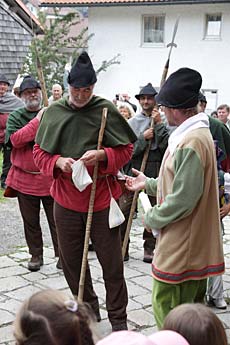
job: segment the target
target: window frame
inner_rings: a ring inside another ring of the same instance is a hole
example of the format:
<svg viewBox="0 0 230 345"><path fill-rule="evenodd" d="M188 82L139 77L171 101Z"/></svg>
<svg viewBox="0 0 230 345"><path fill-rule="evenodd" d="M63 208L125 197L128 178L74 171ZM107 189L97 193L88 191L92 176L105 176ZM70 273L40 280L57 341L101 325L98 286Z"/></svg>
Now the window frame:
<svg viewBox="0 0 230 345"><path fill-rule="evenodd" d="M207 13L205 14L204 29L204 40L221 40L222 28L223 18L223 14L220 12L217 12L213 13ZM212 16L220 16L220 23L219 34L213 35L208 35L208 24L210 20L207 18Z"/></svg>
<svg viewBox="0 0 230 345"><path fill-rule="evenodd" d="M152 14L142 14L141 19L141 47L165 47L165 24L166 14L164 13L156 13ZM163 42L144 42L144 26L145 18L147 18L148 17L163 17L164 21L163 36Z"/></svg>

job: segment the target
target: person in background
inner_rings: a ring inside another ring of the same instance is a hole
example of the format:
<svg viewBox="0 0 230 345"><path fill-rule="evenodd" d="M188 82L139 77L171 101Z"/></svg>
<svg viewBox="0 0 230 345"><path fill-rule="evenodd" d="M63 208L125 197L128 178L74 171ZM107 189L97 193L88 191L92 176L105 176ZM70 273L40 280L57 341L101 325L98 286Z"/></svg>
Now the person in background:
<svg viewBox="0 0 230 345"><path fill-rule="evenodd" d="M35 162L43 173L49 176L54 176L51 193L55 201L54 212L58 235L61 260L65 277L74 296L78 295L84 245L86 224L92 185L88 185L84 190L80 190L72 181L72 165L82 163L86 173L93 177L95 162L99 163L93 216L90 235L96 253L102 268L106 294L106 307L113 332L127 328L127 320L126 307L128 302L127 289L124 277L120 234L117 226L113 228L109 228L109 217L111 197L118 201L121 194L121 188L116 177L119 169L130 160L133 149L133 143L137 138L125 120L111 102L103 98L94 95L94 87L97 80L95 70L87 53L83 52L78 58L71 70L68 77L69 89L69 96L49 106L43 116L36 138L36 143L34 147L34 156ZM89 303L100 322L99 300L93 288L89 264L87 263L84 291L84 301ZM101 122L103 108L108 108L108 115L101 149L97 151L98 138Z"/></svg>
<svg viewBox="0 0 230 345"><path fill-rule="evenodd" d="M168 139L169 135L168 130L162 122L160 114L156 106L156 102L155 97L157 93L151 83L146 84L135 97L139 102L142 109L140 113L128 120L128 123L137 136L137 140L134 146L134 150L131 161L131 166L136 169L140 169L145 151L151 140L151 145L144 173L149 177L156 178L158 175L163 156L168 145ZM144 246L144 252L143 261L147 263L151 263L153 258L153 254L155 246L155 239L151 233L144 229L143 234ZM150 197L151 204L154 205L156 202L156 197ZM149 127L153 118L154 124L154 128ZM131 173L125 172L129 174Z"/></svg>
<svg viewBox="0 0 230 345"><path fill-rule="evenodd" d="M63 90L62 91L62 86L59 84L54 84L52 87L52 94L49 98L48 101L49 105L51 104L55 101L59 100L62 96Z"/></svg>
<svg viewBox="0 0 230 345"><path fill-rule="evenodd" d="M219 105L217 109L217 115L219 120L225 124L228 128L230 131L230 121L229 117L230 107L226 104L221 104L223 105Z"/></svg>
<svg viewBox="0 0 230 345"><path fill-rule="evenodd" d="M64 292L51 289L47 289L34 294L24 302L18 312L13 326L14 328L14 335L17 345L71 345L94 345L94 336L92 330L93 320L91 310L86 305L79 303L67 296Z"/></svg>
<svg viewBox="0 0 230 345"><path fill-rule="evenodd" d="M223 274L225 268L222 238L220 232L220 223L218 199L218 182L214 144L209 128L209 119L205 113L198 113L197 108L199 91L202 83L202 78L199 72L189 68L181 68L169 76L156 97L157 104L162 105L169 124L178 126L170 136L168 146L163 159L158 179L148 178L142 173L133 169L134 174L138 177L127 177L126 186L129 190L134 191L145 189L148 195L157 195L157 204L146 212L144 220L147 229L152 230L157 238L157 242L152 265L152 271L154 279L152 300L154 315L158 328L162 327L165 318L171 309L182 303L203 302L205 296L208 277Z"/></svg>
<svg viewBox="0 0 230 345"><path fill-rule="evenodd" d="M194 304L183 304L173 309L166 317L163 326L163 330L171 330L176 332L180 334L187 340L190 345L227 345L227 338L226 333L224 327L222 323L216 314L203 304L196 303Z"/></svg>
<svg viewBox="0 0 230 345"><path fill-rule="evenodd" d="M213 119L214 118L218 119L218 116L217 111L212 111L210 115Z"/></svg>
<svg viewBox="0 0 230 345"><path fill-rule="evenodd" d="M9 90L10 83L5 75L0 75L0 150L3 154L2 172L0 177L1 181L1 188L6 190L6 180L8 172L10 168L11 164L10 158L11 150L5 143L5 139L6 123L10 112L11 112L17 109L24 106L23 102L18 98L7 90Z"/></svg>
<svg viewBox="0 0 230 345"><path fill-rule="evenodd" d="M6 182L8 186L16 191L20 210L23 221L25 236L31 258L28 263L28 269L32 271L38 271L43 264L43 246L42 233L40 223L40 203L42 202L45 211L51 234L55 255L57 258L59 256L56 229L53 214L53 199L50 195L50 188L53 178L45 176L40 172L33 159L33 149L34 141L41 117L40 108L41 110L42 97L40 84L31 76L25 77L20 86L20 96L24 103L24 107L18 109L10 114L7 122L6 133L6 145L12 149L11 157L12 165L9 171ZM56 267L60 268L60 262L58 262Z"/></svg>
<svg viewBox="0 0 230 345"><path fill-rule="evenodd" d="M121 103L118 107L118 109L122 116L127 120L134 116L135 114L132 108L129 104L127 104L125 102Z"/></svg>

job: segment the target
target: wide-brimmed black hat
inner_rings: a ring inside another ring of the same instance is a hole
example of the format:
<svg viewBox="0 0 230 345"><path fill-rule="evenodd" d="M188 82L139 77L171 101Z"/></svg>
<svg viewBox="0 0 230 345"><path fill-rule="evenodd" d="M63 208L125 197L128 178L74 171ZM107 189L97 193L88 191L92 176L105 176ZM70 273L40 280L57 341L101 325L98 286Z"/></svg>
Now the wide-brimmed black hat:
<svg viewBox="0 0 230 345"><path fill-rule="evenodd" d="M153 87L151 83L149 83L141 89L139 94L135 95L135 98L139 100L140 98L140 96L147 95L155 96L157 93L157 92L154 87Z"/></svg>
<svg viewBox="0 0 230 345"><path fill-rule="evenodd" d="M87 53L88 52L83 52L78 58L76 62L72 67L68 77L68 84L76 88L85 87L95 84L97 80L95 71L93 67L92 63Z"/></svg>
<svg viewBox="0 0 230 345"><path fill-rule="evenodd" d="M203 93L199 92L198 99L198 101L202 102L207 103L207 101L205 95Z"/></svg>
<svg viewBox="0 0 230 345"><path fill-rule="evenodd" d="M6 76L2 74L0 74L0 82L6 83L6 84L10 85L10 83Z"/></svg>
<svg viewBox="0 0 230 345"><path fill-rule="evenodd" d="M159 93L156 97L156 100L159 105L165 106L169 108L186 109L191 108L197 105L198 101L199 92L202 82L202 78L199 72L195 70L188 68L182 68L171 74L162 87Z"/></svg>
<svg viewBox="0 0 230 345"><path fill-rule="evenodd" d="M40 83L33 77L29 75L27 76L25 76L21 84L20 85L19 90L19 94L20 96L22 92L28 89L34 89L36 88L41 89Z"/></svg>

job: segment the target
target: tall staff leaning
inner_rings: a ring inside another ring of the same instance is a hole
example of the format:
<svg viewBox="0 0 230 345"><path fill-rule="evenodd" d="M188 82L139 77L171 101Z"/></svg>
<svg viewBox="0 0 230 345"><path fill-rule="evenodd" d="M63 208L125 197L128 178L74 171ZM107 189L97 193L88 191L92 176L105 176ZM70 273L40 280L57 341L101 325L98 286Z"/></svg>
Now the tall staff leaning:
<svg viewBox="0 0 230 345"><path fill-rule="evenodd" d="M139 193L140 192L136 191L133 197L131 206L127 225L125 235L123 242L122 251L123 259L125 256L126 250L128 243L129 238L132 224L133 217L136 209L137 201ZM179 16L174 26L174 28L171 42L166 46L170 48L167 60L164 67L161 80L160 87L163 85L167 77L168 72L169 68L170 59L173 47L178 47L175 43L175 39L178 27L179 21ZM142 172L146 171L145 170L149 154L152 142L150 139L144 153L140 170ZM152 117L150 127L154 129L154 120Z"/></svg>

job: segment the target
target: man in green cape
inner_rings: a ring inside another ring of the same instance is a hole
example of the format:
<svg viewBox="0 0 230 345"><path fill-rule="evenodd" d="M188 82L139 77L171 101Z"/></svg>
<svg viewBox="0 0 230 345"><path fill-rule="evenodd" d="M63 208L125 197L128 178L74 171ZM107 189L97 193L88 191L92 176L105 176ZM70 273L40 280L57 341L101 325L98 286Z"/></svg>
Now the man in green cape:
<svg viewBox="0 0 230 345"><path fill-rule="evenodd" d="M54 103L45 111L37 135L34 150L34 160L43 173L55 177L51 189L51 194L55 200L54 213L57 229L61 260L65 277L74 296L78 295L79 282L84 244L85 230L91 190L91 184L81 191L72 182L72 166L75 161L80 161L91 177L97 160L99 165L93 216L90 236L103 271L106 293L106 306L113 331L123 330L127 329L127 319L126 308L128 300L124 276L119 227L109 228L109 215L111 198L118 200L121 194L121 188L116 177L119 169L130 160L133 148L132 142L136 141L136 136L113 104L105 99L93 95L93 91L97 78L91 61L87 53L83 52L72 68L68 77L69 89L69 96ZM98 298L93 289L89 266L87 265L83 300L89 303L94 311L99 322L100 318ZM101 149L97 151L97 143L103 108L108 108L107 120Z"/></svg>

